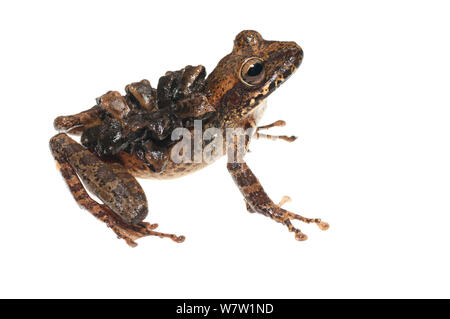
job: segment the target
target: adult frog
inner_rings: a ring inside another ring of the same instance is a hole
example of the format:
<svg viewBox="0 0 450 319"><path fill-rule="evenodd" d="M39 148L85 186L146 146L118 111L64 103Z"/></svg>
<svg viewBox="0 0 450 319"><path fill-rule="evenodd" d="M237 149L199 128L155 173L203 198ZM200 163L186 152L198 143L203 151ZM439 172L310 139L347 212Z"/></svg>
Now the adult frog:
<svg viewBox="0 0 450 319"><path fill-rule="evenodd" d="M265 108L265 99L283 83L300 66L303 56L302 48L294 42L266 41L255 31L247 30L240 33L235 37L233 51L222 59L208 77L203 66L189 66L174 72L168 72L160 78L157 87L153 88L148 80L144 80L127 85L125 96L115 91L109 92L98 98L95 107L74 115L57 117L53 124L60 133L50 139L50 148L59 169L76 201L96 217L107 224L118 236L134 247L138 238L152 235L170 238L178 243L184 241L185 237L154 231L158 224L151 224L143 221L148 213L147 198L135 177L159 179L178 178L202 168L212 161L174 161L171 155L181 139L173 138L175 130L182 128L195 135L195 123L201 123L201 134L212 128L218 129L224 142L223 154L228 153L227 168L244 197L248 211L262 214L286 226L300 242L308 237L291 224L291 220L299 220L306 223L315 223L324 231L329 225L317 218L306 218L286 210L281 207L290 198L284 197L277 205L270 199L257 179L243 159L252 137L257 138L280 139L292 142L296 137L264 135L259 130L285 125L285 121L277 121L271 124L257 127ZM236 135L231 138L225 133L229 128L245 130L246 134L243 140ZM72 139L68 134L81 135L81 144ZM103 202L99 203L89 196L87 189ZM200 146L205 147L209 142L204 140Z"/></svg>

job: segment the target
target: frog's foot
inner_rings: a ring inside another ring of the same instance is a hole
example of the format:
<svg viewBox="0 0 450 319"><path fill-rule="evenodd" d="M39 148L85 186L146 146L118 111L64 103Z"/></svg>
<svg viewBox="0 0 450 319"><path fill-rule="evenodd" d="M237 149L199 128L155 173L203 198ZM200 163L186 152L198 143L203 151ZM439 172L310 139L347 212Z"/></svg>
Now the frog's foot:
<svg viewBox="0 0 450 319"><path fill-rule="evenodd" d="M318 218L307 218L284 209L280 207L291 200L288 196L284 196L278 205L273 202L266 193L256 177L244 161L241 163L228 163L227 167L237 185L244 196L245 202L247 206L247 210L252 213L256 212L268 217L288 227L289 231L295 233L295 238L300 241L305 241L308 237L291 223L292 220L298 220L307 223L314 223L322 230L327 230L329 227L328 223L324 222Z"/></svg>
<svg viewBox="0 0 450 319"><path fill-rule="evenodd" d="M133 176L132 176L117 163L108 163L101 160L65 134L59 134L50 139L50 147L58 167L74 198L80 206L84 208L97 218L102 221L115 232L118 237L125 240L127 244L133 247L137 245L135 240L147 236L167 237L176 242L183 242L185 237L153 231L159 225L142 222L148 213L147 201L142 189ZM99 203L90 197L80 178L83 178L83 182L90 187L90 191L102 200L104 204Z"/></svg>
<svg viewBox="0 0 450 319"><path fill-rule="evenodd" d="M184 241L186 237L154 231L158 226L158 224L151 224L147 222L140 222L134 225L125 223L105 205L99 204L95 202L94 206L90 210L93 215L107 224L120 239L124 239L129 246L133 247L137 246L136 240L143 237L150 236L157 236L161 238L169 238L176 242L180 243Z"/></svg>
<svg viewBox="0 0 450 319"><path fill-rule="evenodd" d="M306 234L302 233L300 229L297 228L292 225L291 220L298 220L308 224L313 223L317 225L321 230L326 230L329 228L329 224L323 221L319 218L307 218L297 214L293 213L280 207L284 204L291 201L291 198L287 196L283 196L282 200L280 201L278 205L273 204L270 206L275 206L271 210L273 213L269 216L273 219L287 226L290 232L295 232L295 238L299 241L303 241L308 238Z"/></svg>
<svg viewBox="0 0 450 319"><path fill-rule="evenodd" d="M274 218L274 219L282 223L288 227L289 231L295 233L295 238L299 241L303 241L308 238L306 234L302 233L300 229L297 228L292 225L291 220L299 220L305 223L313 223L317 225L321 230L326 230L329 228L329 224L323 221L319 218L307 218L302 216L283 209L278 205L279 212L276 214L282 216ZM277 220L280 218L282 220Z"/></svg>
<svg viewBox="0 0 450 319"><path fill-rule="evenodd" d="M258 139L260 138L264 138L272 140L276 140L280 139L288 142L292 142L296 140L298 138L294 136L278 135L271 135L267 134L259 133L260 130L265 130L269 129L273 127L282 127L286 125L286 122L282 120L278 120L278 121L271 123L272 124L257 127L255 132L254 137Z"/></svg>
<svg viewBox="0 0 450 319"><path fill-rule="evenodd" d="M58 164L63 176L67 183L72 194L79 205L87 210L98 219L104 222L120 239L124 239L129 246L133 247L137 246L136 240L143 237L150 236L157 236L161 238L167 237L176 242L180 243L184 241L185 237L162 233L153 230L158 227L158 224L152 224L142 221L136 224L130 224L125 222L107 206L104 204L100 204L91 198L87 192L76 174L76 171L67 163L63 162Z"/></svg>

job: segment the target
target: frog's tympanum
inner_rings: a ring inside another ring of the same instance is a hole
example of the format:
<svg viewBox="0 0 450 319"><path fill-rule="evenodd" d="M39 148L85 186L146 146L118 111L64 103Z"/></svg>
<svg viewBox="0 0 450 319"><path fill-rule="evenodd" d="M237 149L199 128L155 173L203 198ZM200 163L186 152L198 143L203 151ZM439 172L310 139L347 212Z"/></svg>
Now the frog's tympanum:
<svg viewBox="0 0 450 319"><path fill-rule="evenodd" d="M125 96L116 91L110 91L98 98L95 106L76 115L56 117L53 125L60 133L50 139L50 148L59 169L76 201L108 226L131 246L136 246L135 239L151 235L170 238L181 243L185 237L154 231L157 226L143 221L148 213L147 198L135 177L161 179L180 177L205 167L210 161L173 161L171 151L180 139L174 139L172 135L175 129L181 128L193 133L196 121L200 121L202 132L212 127L223 131L224 152L237 149L238 138L226 139L227 128L242 129L250 133L245 140L242 155L248 150L249 137L279 139L292 142L296 137L264 135L259 130L285 125L285 121L277 121L269 125L257 126L266 105L263 101L285 81L300 65L303 55L302 49L294 42L266 41L256 31L242 31L235 38L233 50L221 60L211 74L207 76L204 66L188 66L178 71L168 72L160 79L155 89L147 79L125 86ZM299 220L306 223L315 223L324 231L329 225L319 219L304 218L280 207L290 198L285 197L277 205L269 198L258 180L244 161L228 160L227 168L244 197L248 211L262 214L286 226L295 236L297 240L304 240L308 237L291 224L291 220ZM68 134L81 135L81 144L70 138ZM101 204L90 198L87 189L101 200Z"/></svg>

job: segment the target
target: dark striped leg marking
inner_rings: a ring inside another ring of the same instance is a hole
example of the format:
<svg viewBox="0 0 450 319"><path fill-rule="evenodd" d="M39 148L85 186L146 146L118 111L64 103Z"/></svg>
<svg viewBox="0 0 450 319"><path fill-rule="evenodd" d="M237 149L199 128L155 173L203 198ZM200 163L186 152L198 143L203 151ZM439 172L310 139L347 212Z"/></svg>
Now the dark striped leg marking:
<svg viewBox="0 0 450 319"><path fill-rule="evenodd" d="M256 128L256 133L255 131L254 137L258 139L263 138L269 139L272 140L276 140L280 139L288 142L292 142L296 140L298 138L294 136L278 135L271 135L267 134L259 133L260 130L264 130L269 129L273 127L282 127L286 125L286 121L279 120L275 122L268 125L260 126Z"/></svg>
<svg viewBox="0 0 450 319"><path fill-rule="evenodd" d="M300 241L306 240L308 237L297 228L292 225L291 220L299 220L306 223L315 223L322 230L326 230L330 227L327 223L318 218L306 218L281 208L282 205L291 200L285 195L278 205L272 202L255 176L245 162L240 163L228 163L227 167L233 179L239 188L244 197L248 212L257 212L271 218L276 221L285 225L290 231L295 233L295 238Z"/></svg>
<svg viewBox="0 0 450 319"><path fill-rule="evenodd" d="M140 221L130 223L125 221L114 212L111 208L104 204L100 204L91 198L82 183L78 175L86 170L86 167L73 167L77 163L75 159L81 156L85 161L90 160L90 168L97 166L106 171L108 164L95 157L98 162L92 163L92 154L65 134L59 134L50 139L50 147L58 168L67 184L71 193L78 204L104 223L113 230L118 237L125 240L127 244L133 247L137 246L136 240L142 237L149 236L153 236L166 237L178 242L184 241L184 236L178 236L171 234L167 234L154 231L159 225ZM100 183L105 182L100 180ZM98 193L96 195L102 195Z"/></svg>

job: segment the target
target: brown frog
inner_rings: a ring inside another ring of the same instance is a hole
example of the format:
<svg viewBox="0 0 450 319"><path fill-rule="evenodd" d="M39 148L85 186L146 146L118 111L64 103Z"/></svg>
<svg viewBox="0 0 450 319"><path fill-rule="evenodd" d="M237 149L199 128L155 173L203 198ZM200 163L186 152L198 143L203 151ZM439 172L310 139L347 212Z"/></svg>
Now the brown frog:
<svg viewBox="0 0 450 319"><path fill-rule="evenodd" d="M149 81L145 80L127 85L124 97L118 92L109 92L98 98L96 106L75 115L56 117L54 125L60 133L50 139L50 147L57 164L75 199L80 205L106 224L131 246L136 246L135 240L141 237L152 235L168 237L177 242L184 242L184 237L155 231L157 225L143 222L148 212L147 200L144 192L135 177L161 179L177 178L205 167L212 161L174 161L171 155L181 138L174 138L174 130L182 128L195 135L195 123L201 123L201 133L213 128L219 129L223 141L222 154L228 153L227 168L243 195L249 212L258 212L286 226L295 236L297 240L304 240L308 237L291 224L291 220L299 220L308 223L315 223L324 231L329 225L319 219L304 218L280 207L290 199L286 196L277 205L268 197L258 180L243 159L252 136L258 138L280 139L292 142L296 137L264 135L259 130L285 125L285 121L277 121L269 125L257 126L265 108L265 99L285 81L299 66L303 57L303 52L296 42L265 41L257 31L241 31L236 37L232 52L221 60L211 74L207 78L204 66L189 66L174 72L168 72L160 78L157 87L153 88ZM227 129L241 129L246 132L243 140L237 134L228 138ZM96 202L88 195L86 188L96 195L103 203ZM71 138L66 134L81 135L81 145ZM203 148L211 142L206 139L200 143Z"/></svg>

